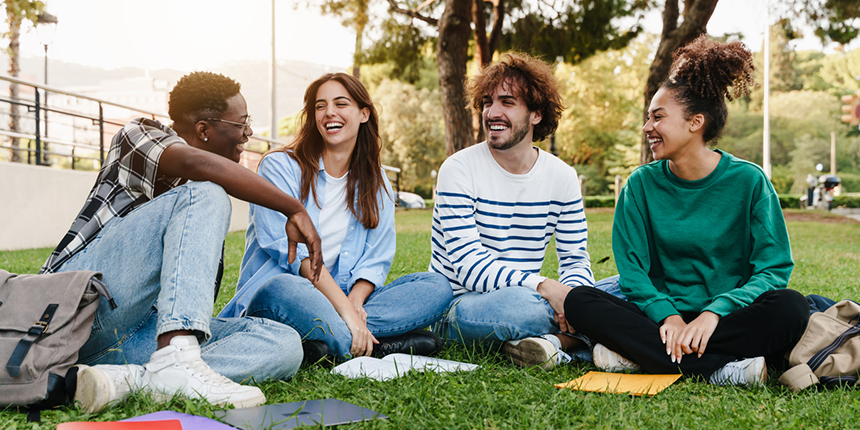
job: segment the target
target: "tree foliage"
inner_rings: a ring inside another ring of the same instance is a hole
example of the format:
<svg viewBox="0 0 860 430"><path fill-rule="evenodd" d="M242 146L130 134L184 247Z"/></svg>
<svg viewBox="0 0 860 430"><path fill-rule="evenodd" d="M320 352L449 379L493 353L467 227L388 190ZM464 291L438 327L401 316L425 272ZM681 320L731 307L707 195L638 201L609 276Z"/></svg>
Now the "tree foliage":
<svg viewBox="0 0 860 430"><path fill-rule="evenodd" d="M791 0L789 4L797 15L805 16L807 20L815 29L815 34L824 42L830 40L845 45L860 35L860 3L856 0Z"/></svg>
<svg viewBox="0 0 860 430"><path fill-rule="evenodd" d="M372 96L380 111L380 133L383 144L382 160L385 164L401 168L401 186L405 189L413 189L417 186L429 187L432 183L430 172L439 167L446 156L442 108L438 91L426 88L418 89L413 85L395 80L386 79L381 82Z"/></svg>

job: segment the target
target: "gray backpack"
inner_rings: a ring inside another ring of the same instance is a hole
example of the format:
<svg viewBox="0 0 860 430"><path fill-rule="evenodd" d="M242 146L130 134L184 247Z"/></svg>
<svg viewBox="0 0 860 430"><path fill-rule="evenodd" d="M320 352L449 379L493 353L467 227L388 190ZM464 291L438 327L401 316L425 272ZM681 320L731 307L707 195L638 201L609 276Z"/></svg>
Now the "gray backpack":
<svg viewBox="0 0 860 430"><path fill-rule="evenodd" d="M0 269L0 406L16 406L29 408L28 420L38 422L41 410L68 403L74 396L76 370L75 366L79 350L89 338L100 297L104 296L113 310L116 306L98 272L84 271L37 275L16 275Z"/></svg>

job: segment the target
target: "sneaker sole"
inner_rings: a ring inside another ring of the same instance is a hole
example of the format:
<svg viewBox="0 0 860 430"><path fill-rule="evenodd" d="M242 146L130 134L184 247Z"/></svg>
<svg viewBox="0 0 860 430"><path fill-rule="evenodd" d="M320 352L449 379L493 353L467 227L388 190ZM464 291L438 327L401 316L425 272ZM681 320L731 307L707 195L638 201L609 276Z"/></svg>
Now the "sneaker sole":
<svg viewBox="0 0 860 430"><path fill-rule="evenodd" d="M242 408L254 407L262 405L266 403L266 397L259 388L256 393L246 398L224 400L215 402L197 395L197 393L188 394L183 392L170 393L146 390L156 402L162 403L170 401L176 397L197 400L204 400L209 401L211 405L222 407L232 406L237 409Z"/></svg>
<svg viewBox="0 0 860 430"><path fill-rule="evenodd" d="M554 357L556 351L549 352L538 342L528 339L524 339L515 344L511 343L510 341L503 344L503 353L507 355L514 364L528 368L538 366L545 370L552 370L556 365Z"/></svg>
<svg viewBox="0 0 860 430"><path fill-rule="evenodd" d="M99 370L89 367L80 366L77 378L77 385L75 393L75 401L78 405L78 407L88 413L93 414L102 411L112 400L113 396L112 383L109 377Z"/></svg>

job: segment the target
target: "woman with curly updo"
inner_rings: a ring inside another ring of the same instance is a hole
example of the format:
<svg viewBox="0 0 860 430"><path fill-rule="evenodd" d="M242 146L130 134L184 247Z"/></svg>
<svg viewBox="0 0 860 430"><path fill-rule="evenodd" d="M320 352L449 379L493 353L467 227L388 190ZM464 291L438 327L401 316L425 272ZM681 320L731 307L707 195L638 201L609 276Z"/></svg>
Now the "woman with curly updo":
<svg viewBox="0 0 860 430"><path fill-rule="evenodd" d="M776 192L761 167L713 148L725 125L727 116L726 102L750 91L754 66L750 53L741 42L718 43L704 35L676 52L670 75L651 101L644 130L656 161L635 169L621 192L615 213L612 237L621 290L627 302L594 288L576 288L565 297L564 308L569 327L598 342L594 349L594 364L607 371L640 370L650 373L679 373L707 378L714 384L754 385L763 383L767 376L766 357L773 363L800 338L808 318L808 307L801 293L786 289L793 266L788 235Z"/></svg>

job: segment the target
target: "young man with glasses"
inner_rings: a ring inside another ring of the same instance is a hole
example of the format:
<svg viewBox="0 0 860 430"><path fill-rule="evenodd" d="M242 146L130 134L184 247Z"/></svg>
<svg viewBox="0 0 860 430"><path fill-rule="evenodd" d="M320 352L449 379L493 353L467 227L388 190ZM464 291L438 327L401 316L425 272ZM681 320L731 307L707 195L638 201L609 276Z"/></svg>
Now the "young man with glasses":
<svg viewBox="0 0 860 430"><path fill-rule="evenodd" d="M254 318L211 318L223 268L223 243L230 223L231 205L227 194L283 213L288 217L284 237L294 258L296 242L307 243L317 276L322 265L319 236L301 203L237 163L252 131L246 104L238 83L220 74L197 72L184 76L170 93L169 114L174 123L171 128L144 117L131 121L116 134L91 194L65 237L42 268L43 273L83 270L100 271L119 308L111 310L107 303L100 303L90 340L81 348L76 399L85 411L93 413L137 390L149 391L158 398L169 399L178 394L216 404L249 407L266 402L258 387L240 385L236 382L292 377L302 361L301 342L296 330L273 321Z"/></svg>

